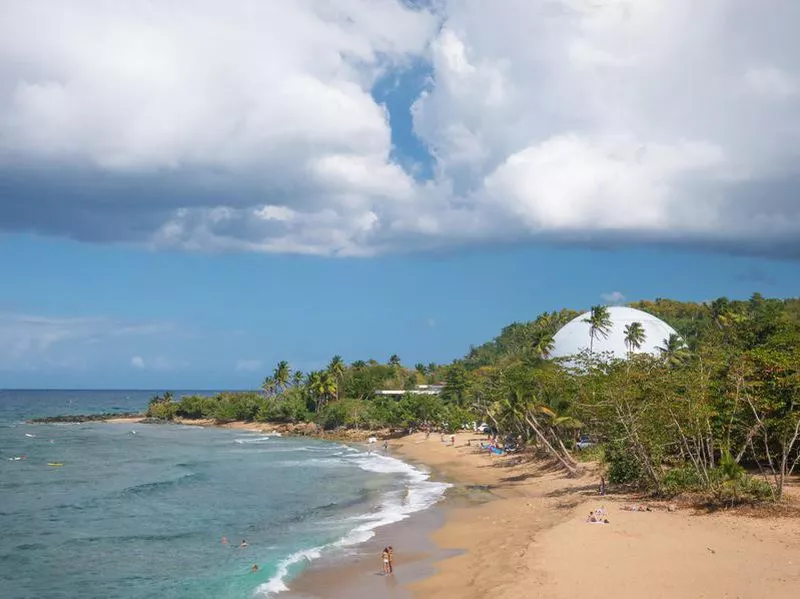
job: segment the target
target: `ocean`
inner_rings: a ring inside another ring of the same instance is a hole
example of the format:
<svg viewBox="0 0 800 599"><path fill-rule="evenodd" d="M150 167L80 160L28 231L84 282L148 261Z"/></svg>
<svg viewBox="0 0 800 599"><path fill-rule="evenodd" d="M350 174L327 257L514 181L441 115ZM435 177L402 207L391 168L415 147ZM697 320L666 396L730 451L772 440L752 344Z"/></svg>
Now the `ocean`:
<svg viewBox="0 0 800 599"><path fill-rule="evenodd" d="M87 423L75 424L26 424L28 418L71 413L127 412L144 409L152 392L130 391L0 391L0 594L4 599L119 598L268 598L287 590L287 583L312 561L324 555L346 552L373 536L376 527L399 521L436 503L443 495L447 485L428 480L428 474L379 451L304 438L286 438L227 429L171 425Z"/></svg>

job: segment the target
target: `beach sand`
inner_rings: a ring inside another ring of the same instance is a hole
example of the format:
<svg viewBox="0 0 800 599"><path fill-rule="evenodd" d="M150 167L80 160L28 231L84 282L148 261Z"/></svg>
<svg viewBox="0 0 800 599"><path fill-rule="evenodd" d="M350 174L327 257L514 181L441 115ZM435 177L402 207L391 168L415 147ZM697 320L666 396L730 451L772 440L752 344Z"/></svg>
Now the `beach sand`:
<svg viewBox="0 0 800 599"><path fill-rule="evenodd" d="M368 599L416 597L422 599L491 599L539 597L551 599L596 599L689 598L788 599L800 596L800 517L722 512L708 514L689 509L667 509L667 504L622 496L598 496L599 474L584 465L585 475L570 479L558 468L526 457L493 455L478 448L485 436L469 433L457 434L455 448L435 435L417 434L390 440L390 455L430 468L433 480L446 480L454 485L443 502L400 523L377 529L375 538L345 554L316 562L293 583L286 598ZM380 549L393 544L398 558L395 576L380 576ZM609 524L588 524L587 513L602 506L606 511ZM640 502L650 506L653 511L631 512L621 508ZM800 482L794 480L787 493L800 503ZM235 423L230 428L261 429L259 425Z"/></svg>
<svg viewBox="0 0 800 599"><path fill-rule="evenodd" d="M488 485L496 499L480 505L451 509L444 525L432 535L438 546L463 552L436 564L437 574L409 585L417 598L546 597L556 599L631 598L706 598L777 599L798 597L800 592L800 519L796 517L753 517L726 513L698 514L691 510L668 511L665 504L652 503L653 512L630 512L621 510L632 498L599 496L596 474L573 480L535 464L513 465L513 459L475 452L480 436L460 434L453 449L432 436L426 442L421 434L403 439L396 451L405 458L427 464L460 483ZM610 524L590 524L585 521L589 511L604 506Z"/></svg>

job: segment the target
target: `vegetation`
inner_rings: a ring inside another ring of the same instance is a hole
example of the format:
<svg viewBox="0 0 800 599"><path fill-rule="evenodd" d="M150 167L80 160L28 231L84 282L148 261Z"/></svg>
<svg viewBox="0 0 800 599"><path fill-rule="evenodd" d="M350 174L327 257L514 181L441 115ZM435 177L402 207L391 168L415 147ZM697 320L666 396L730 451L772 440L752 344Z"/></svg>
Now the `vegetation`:
<svg viewBox="0 0 800 599"><path fill-rule="evenodd" d="M595 444L590 453L600 457L609 482L668 496L688 491L700 493L721 504L780 498L788 478L800 464L800 300L765 299L757 293L747 301L719 299L709 303L689 303L660 299L630 305L664 319L681 333L656 342L660 351L656 356L639 352L646 339L641 323L629 323L624 331L628 360L614 360L594 352L594 340L610 335L613 324L606 307L596 306L589 312L589 350L569 360L549 360L555 332L579 313L569 310L542 314L532 322L508 325L495 340L469 349L468 355L447 365L417 363L408 370L394 354L384 365L374 360L357 360L348 365L335 355L325 370L294 374L286 361L280 361L259 392L222 394L212 398L191 396L175 401L169 393L153 398L147 413L156 418L212 418L219 421L250 420L293 423L312 421L328 430L340 427L409 429L426 425L448 432L474 422L488 422L499 437L549 455L569 474L579 471L582 453L577 451L578 438L587 434ZM440 396L415 393L418 384L444 384ZM400 397L375 394L377 389L402 389L407 392Z"/></svg>

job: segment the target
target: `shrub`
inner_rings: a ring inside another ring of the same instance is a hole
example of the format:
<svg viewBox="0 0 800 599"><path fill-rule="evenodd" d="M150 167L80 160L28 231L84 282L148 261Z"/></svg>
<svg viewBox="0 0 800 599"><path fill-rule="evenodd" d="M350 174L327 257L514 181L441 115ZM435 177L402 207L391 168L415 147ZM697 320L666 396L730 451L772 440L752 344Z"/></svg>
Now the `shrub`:
<svg viewBox="0 0 800 599"><path fill-rule="evenodd" d="M277 422L289 422L293 423L311 420L311 415L307 408L306 400L302 393L298 390L290 390L275 397L261 402L255 417L256 420L264 422L268 421Z"/></svg>
<svg viewBox="0 0 800 599"><path fill-rule="evenodd" d="M191 395L182 397L180 401L177 405L175 415L179 417L190 419L211 418L217 401L218 400L212 397Z"/></svg>
<svg viewBox="0 0 800 599"><path fill-rule="evenodd" d="M686 466L682 467L671 469L665 473L662 479L662 493L668 497L673 497L679 495L684 492L697 491L702 489L703 485L695 469Z"/></svg>
<svg viewBox="0 0 800 599"><path fill-rule="evenodd" d="M608 467L608 474L609 482L616 484L636 484L641 482L643 477L643 472L638 462L633 455L623 443L619 441L615 441L608 445L605 450L605 456Z"/></svg>

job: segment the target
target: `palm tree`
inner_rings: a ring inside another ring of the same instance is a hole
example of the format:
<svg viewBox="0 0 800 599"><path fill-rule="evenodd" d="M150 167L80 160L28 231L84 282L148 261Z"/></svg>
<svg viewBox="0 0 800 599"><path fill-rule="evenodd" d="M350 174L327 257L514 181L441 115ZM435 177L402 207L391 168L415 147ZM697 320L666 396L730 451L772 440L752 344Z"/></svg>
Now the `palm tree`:
<svg viewBox="0 0 800 599"><path fill-rule="evenodd" d="M542 332L535 341L534 346L534 352L541 358L545 359L549 357L555 346L554 336L549 332Z"/></svg>
<svg viewBox="0 0 800 599"><path fill-rule="evenodd" d="M363 369L367 365L365 361L363 360L357 360L351 363L351 367L355 369Z"/></svg>
<svg viewBox="0 0 800 599"><path fill-rule="evenodd" d="M428 374L433 374L435 371L437 367L436 363L432 362L430 362L427 366L427 370Z"/></svg>
<svg viewBox="0 0 800 599"><path fill-rule="evenodd" d="M394 367L399 367L401 363L400 357L396 354L393 354L389 359L389 364Z"/></svg>
<svg viewBox="0 0 800 599"><path fill-rule="evenodd" d="M304 377L304 373L299 370L295 370L292 375L292 382L293 386L298 387L302 384Z"/></svg>
<svg viewBox="0 0 800 599"><path fill-rule="evenodd" d="M333 395L337 392L337 388L335 380L332 374L328 371L315 371L309 375L309 388L312 394L317 398L316 407L318 412L325 406Z"/></svg>
<svg viewBox="0 0 800 599"><path fill-rule="evenodd" d="M646 334L642 325L640 322L633 322L625 326L625 334L624 341L630 355L641 347L646 338Z"/></svg>
<svg viewBox="0 0 800 599"><path fill-rule="evenodd" d="M590 346L590 354L593 354L593 341L597 338L601 337L606 339L613 325L608 308L607 307L598 305L591 308L590 315L582 321L589 324Z"/></svg>
<svg viewBox="0 0 800 599"><path fill-rule="evenodd" d="M265 394L269 396L274 393L276 384L274 378L271 376L266 376L261 386Z"/></svg>
<svg viewBox="0 0 800 599"><path fill-rule="evenodd" d="M344 374L344 370L345 366L342 357L339 355L334 355L328 366L327 371L332 376L336 383L336 398L339 399L339 391L341 384L341 380Z"/></svg>
<svg viewBox="0 0 800 599"><path fill-rule="evenodd" d="M684 341L679 335L672 333L670 336L662 341L663 346L657 347L667 365L671 367L680 364L687 357L687 347Z"/></svg>
<svg viewBox="0 0 800 599"><path fill-rule="evenodd" d="M419 372L420 374L425 375L426 373L426 368L424 364L425 363L419 363L415 364L415 370Z"/></svg>
<svg viewBox="0 0 800 599"><path fill-rule="evenodd" d="M273 372L272 378L274 382L276 390L283 391L289 384L291 373L291 369L287 361L281 360L276 366Z"/></svg>

